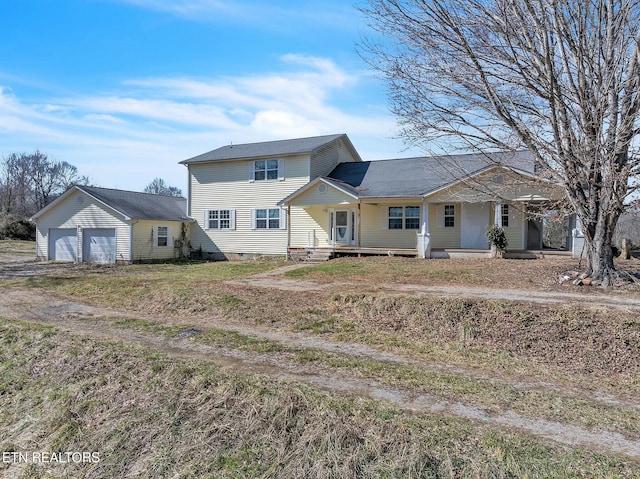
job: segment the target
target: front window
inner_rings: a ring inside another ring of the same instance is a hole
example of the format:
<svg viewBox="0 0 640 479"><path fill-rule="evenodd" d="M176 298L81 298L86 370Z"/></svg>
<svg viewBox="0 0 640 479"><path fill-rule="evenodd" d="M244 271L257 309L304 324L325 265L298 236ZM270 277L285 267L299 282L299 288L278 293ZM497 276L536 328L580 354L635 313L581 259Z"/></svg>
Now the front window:
<svg viewBox="0 0 640 479"><path fill-rule="evenodd" d="M405 229L420 229L420 207L416 206L406 206L405 209Z"/></svg>
<svg viewBox="0 0 640 479"><path fill-rule="evenodd" d="M455 227L455 205L445 205L444 208L444 226L447 227Z"/></svg>
<svg viewBox="0 0 640 479"><path fill-rule="evenodd" d="M408 206L406 207L388 207L388 229L420 229L420 206Z"/></svg>
<svg viewBox="0 0 640 479"><path fill-rule="evenodd" d="M255 223L256 229L280 229L280 223L281 221L280 216L281 210L276 208L274 209L255 209Z"/></svg>
<svg viewBox="0 0 640 479"><path fill-rule="evenodd" d="M403 207L389 207L389 229L402 229L403 225Z"/></svg>
<svg viewBox="0 0 640 479"><path fill-rule="evenodd" d="M256 181L277 180L279 176L278 160L259 160L254 162L254 180Z"/></svg>
<svg viewBox="0 0 640 479"><path fill-rule="evenodd" d="M503 204L501 208L501 215L502 227L508 227L509 225L509 205L507 204Z"/></svg>
<svg viewBox="0 0 640 479"><path fill-rule="evenodd" d="M206 228L209 229L231 229L231 210L209 210L208 212Z"/></svg>

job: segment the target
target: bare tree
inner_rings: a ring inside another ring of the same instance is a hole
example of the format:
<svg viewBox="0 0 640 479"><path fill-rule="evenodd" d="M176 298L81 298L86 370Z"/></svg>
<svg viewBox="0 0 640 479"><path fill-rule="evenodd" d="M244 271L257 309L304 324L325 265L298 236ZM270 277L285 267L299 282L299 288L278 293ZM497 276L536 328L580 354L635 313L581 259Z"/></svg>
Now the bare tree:
<svg viewBox="0 0 640 479"><path fill-rule="evenodd" d="M178 197L182 196L182 191L178 188L173 186L169 186L163 179L159 178L155 178L151 183L144 188L144 192L149 193L167 196L174 196Z"/></svg>
<svg viewBox="0 0 640 479"><path fill-rule="evenodd" d="M22 221L26 223L29 217L48 204L73 185L80 184L89 184L89 179L85 176L80 176L75 166L63 161L51 161L46 154L37 151L30 154L12 154L4 158L0 166L0 233L7 230L11 224Z"/></svg>
<svg viewBox="0 0 640 479"><path fill-rule="evenodd" d="M33 213L31 201L32 192L31 183L31 171L30 164L25 157L25 155L19 155L14 153L5 158L2 164L2 168L0 174L0 208L6 221L15 217L27 217Z"/></svg>
<svg viewBox="0 0 640 479"><path fill-rule="evenodd" d="M638 186L640 156L632 143L638 132L640 101L640 0L369 0L363 11L374 29L383 35L380 40L370 39L362 45L364 57L387 77L392 107L403 125L403 136L411 143L426 146L445 143L448 147L484 151L528 149L549 177L560 183L585 232L590 271L594 279L608 285L615 276L612 248L612 238L618 219L628 206Z"/></svg>

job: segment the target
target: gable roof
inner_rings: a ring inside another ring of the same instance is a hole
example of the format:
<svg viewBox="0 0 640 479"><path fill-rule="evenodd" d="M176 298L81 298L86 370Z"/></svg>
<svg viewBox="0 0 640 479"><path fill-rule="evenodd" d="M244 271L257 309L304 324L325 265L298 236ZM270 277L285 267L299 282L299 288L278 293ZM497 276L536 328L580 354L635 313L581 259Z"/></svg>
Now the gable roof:
<svg viewBox="0 0 640 479"><path fill-rule="evenodd" d="M74 186L50 204L34 215L31 219L36 219L41 216L74 193L79 191L88 195L128 219L138 219L176 221L192 221L186 214L187 199L183 197L176 197L122 190L85 186Z"/></svg>
<svg viewBox="0 0 640 479"><path fill-rule="evenodd" d="M242 159L275 157L299 154L311 154L319 150L323 147L340 139L344 141L350 150L354 157L360 159L355 149L346 134L334 134L329 135L295 139L232 145L227 145L211 151L180 162L178 163L186 165L205 162L238 160Z"/></svg>
<svg viewBox="0 0 640 479"><path fill-rule="evenodd" d="M339 164L329 174L327 179L343 182L354 188L360 198L394 198L424 196L498 166L507 167L533 176L534 170L533 158L527 150L511 153L474 154L432 157L423 157Z"/></svg>
<svg viewBox="0 0 640 479"><path fill-rule="evenodd" d="M525 151L512 153L495 153L488 156L479 154L433 157L422 157L338 164L326 177L319 177L303 186L279 202L280 207L286 204L292 199L309 190L320 182L331 186L355 199L380 198L415 198L427 196L476 176L484 172L497 168L507 169L524 176L534 177L534 164L532 155Z"/></svg>

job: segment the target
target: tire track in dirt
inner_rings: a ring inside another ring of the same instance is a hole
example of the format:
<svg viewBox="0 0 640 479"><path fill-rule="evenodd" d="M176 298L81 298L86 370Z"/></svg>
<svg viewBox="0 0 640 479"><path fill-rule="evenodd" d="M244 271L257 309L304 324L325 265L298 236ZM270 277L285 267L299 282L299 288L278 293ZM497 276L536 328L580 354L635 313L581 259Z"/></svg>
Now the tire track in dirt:
<svg viewBox="0 0 640 479"><path fill-rule="evenodd" d="M373 288L349 282L322 283L306 280L296 280L263 276L254 276L239 280L229 280L224 283L242 287L247 286L265 288L271 288L286 291L317 291L340 288L357 290L363 292L386 292L394 294L408 294L422 296L434 296L443 297L466 298L529 302L543 304L563 304L574 303L578 304L632 310L640 310L640 299L625 297L606 297L598 294L592 295L585 294L527 290L486 288L478 287L464 287L452 285L442 286L437 286L402 284L381 284ZM276 270L269 276L274 276Z"/></svg>
<svg viewBox="0 0 640 479"><path fill-rule="evenodd" d="M466 404L427 394L417 394L404 390L388 387L373 381L338 375L299 366L294 369L285 367L272 357L225 348L220 348L197 343L188 339L171 339L157 334L118 328L108 318L127 318L152 319L126 312L102 308L98 308L45 296L35 296L32 292L8 290L0 298L0 316L54 325L61 330L90 337L120 341L154 349L174 357L211 362L228 372L251 372L268 376L274 379L296 381L333 393L366 397L388 401L406 410L448 415L521 431L529 434L572 446L583 447L609 453L619 454L640 460L640 441L626 438L621 434L608 431L593 431L576 426L535 418L526 417L510 410L493 413L472 404ZM297 334L293 335L281 332L266 332L255 328L220 324L216 321L211 325L276 340L282 343L302 347L312 347L349 355L361 354L368 357L380 357L384 360L407 363L406 359L359 345L332 342ZM624 400L611 397L606 402L624 404ZM640 407L639 404L625 404L630 407Z"/></svg>

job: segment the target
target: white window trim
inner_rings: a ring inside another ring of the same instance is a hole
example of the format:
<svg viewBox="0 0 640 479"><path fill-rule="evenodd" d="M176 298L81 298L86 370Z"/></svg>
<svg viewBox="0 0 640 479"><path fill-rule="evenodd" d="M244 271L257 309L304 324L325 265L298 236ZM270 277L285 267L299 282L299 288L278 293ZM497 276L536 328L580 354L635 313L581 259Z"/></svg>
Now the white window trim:
<svg viewBox="0 0 640 479"><path fill-rule="evenodd" d="M251 229L254 230L264 231L275 230L286 230L286 210L279 208L257 208L255 209L251 209ZM269 210L277 210L279 213L279 228L273 228L269 227ZM265 210L268 217L260 219L266 219L267 228L257 228L257 210Z"/></svg>
<svg viewBox="0 0 640 479"><path fill-rule="evenodd" d="M386 230L394 230L398 231L403 230L420 230L420 223L417 228L406 228L406 218L417 218L419 223L421 219L421 205L406 205L402 206L396 205L388 205L382 207L381 229ZM389 223L390 219L397 219L402 220L402 228L397 228L393 229L389 227ZM406 207L414 207L418 208L418 216L406 217ZM402 216L394 217L390 217L389 212L390 208L402 208Z"/></svg>
<svg viewBox="0 0 640 479"><path fill-rule="evenodd" d="M153 237L152 242L153 240L153 246L161 248L173 247L173 239L170 226L158 225L160 226L153 226L152 231ZM160 238L165 236L160 236L159 232L159 228L166 228L167 232L166 234L167 244L160 246L158 243Z"/></svg>
<svg viewBox="0 0 640 479"><path fill-rule="evenodd" d="M501 224L500 226L504 228L508 228L509 227L510 219L510 209L508 204L502 204L501 207L501 219L500 217ZM506 223L505 225L505 221L506 219Z"/></svg>
<svg viewBox="0 0 640 479"><path fill-rule="evenodd" d="M227 231L236 229L236 209L222 208L220 209L209 209L204 211L204 229L211 231ZM213 221L218 221L218 226L220 223L220 212L225 211L229 211L229 228L210 228L210 220L209 216L212 211L218 212L218 219Z"/></svg>
<svg viewBox="0 0 640 479"><path fill-rule="evenodd" d="M263 161L267 162L274 159L266 159L262 160L254 160L249 162L249 182L252 183L256 182L260 183L264 182L285 181L284 168L284 159L277 159L277 175L277 179L267 179L265 174L265 180L255 180L255 171L256 173L255 165L257 161Z"/></svg>
<svg viewBox="0 0 640 479"><path fill-rule="evenodd" d="M456 205L452 203L445 204L441 204L437 206L436 211L437 215L436 220L436 226L439 228L456 228L457 219L456 221L457 210ZM453 215L445 215L446 210L447 210L446 206L453 206ZM453 218L453 226L446 226L445 218Z"/></svg>
<svg viewBox="0 0 640 479"><path fill-rule="evenodd" d="M502 206L502 213L500 217L501 227L508 228L517 228L519 225L519 210L515 207L511 207L514 205L504 204ZM503 218L508 216L508 226L504 226ZM507 209L507 215L504 214L504 209L506 205Z"/></svg>

